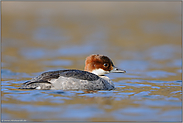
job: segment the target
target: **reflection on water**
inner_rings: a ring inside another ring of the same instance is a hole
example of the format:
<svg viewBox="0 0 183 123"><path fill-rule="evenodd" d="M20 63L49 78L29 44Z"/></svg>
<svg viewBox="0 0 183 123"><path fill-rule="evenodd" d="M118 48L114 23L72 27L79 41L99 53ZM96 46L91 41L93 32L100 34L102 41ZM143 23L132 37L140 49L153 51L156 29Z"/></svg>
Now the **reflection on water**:
<svg viewBox="0 0 183 123"><path fill-rule="evenodd" d="M1 89L2 95L2 120L45 121L181 121L181 112L182 80L181 76L182 72L181 67L181 28L180 4L176 2L169 3L165 2L158 3L132 2L87 2L51 2L42 4L42 2L3 2L2 7L2 81L2 85ZM116 86L116 90L108 91L92 91L94 92L78 91L46 90L18 90L22 83L40 74L44 71L63 69L83 69L85 57L95 53L104 54L113 59L114 64L120 68L124 69L128 72L124 74L116 74L112 73L108 75L112 80Z"/></svg>

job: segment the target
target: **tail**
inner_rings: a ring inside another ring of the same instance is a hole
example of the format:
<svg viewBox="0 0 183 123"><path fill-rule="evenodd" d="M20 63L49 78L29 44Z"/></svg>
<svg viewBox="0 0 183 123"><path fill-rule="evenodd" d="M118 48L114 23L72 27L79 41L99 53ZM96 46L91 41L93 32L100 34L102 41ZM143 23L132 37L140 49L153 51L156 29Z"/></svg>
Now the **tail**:
<svg viewBox="0 0 183 123"><path fill-rule="evenodd" d="M47 81L28 81L24 83L23 83L21 87L18 89L50 89L51 87L51 83Z"/></svg>

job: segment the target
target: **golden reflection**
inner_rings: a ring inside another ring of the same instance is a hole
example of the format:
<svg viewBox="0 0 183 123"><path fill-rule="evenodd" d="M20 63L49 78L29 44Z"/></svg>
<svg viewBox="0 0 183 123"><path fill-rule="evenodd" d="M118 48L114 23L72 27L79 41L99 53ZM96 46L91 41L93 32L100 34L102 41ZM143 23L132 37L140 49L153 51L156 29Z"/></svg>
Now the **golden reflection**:
<svg viewBox="0 0 183 123"><path fill-rule="evenodd" d="M74 121L78 120L83 121L129 121L133 120L138 121L181 121L181 104L182 89L181 84L182 76L181 65L177 62L181 61L181 6L180 2L88 2L22 2L2 1L2 69L5 70L1 78L2 113L2 119L21 119L29 121ZM50 90L49 91L21 90L17 89L24 81L28 80L42 72L50 70L67 69L83 69L85 57L94 53L98 53L106 55L113 59L116 64L127 69L127 73L123 75L110 75L116 87L115 91L90 91L66 92ZM128 65L129 61L139 61L147 61L147 65L141 62ZM61 60L56 64L45 64L45 62L51 62ZM169 49L161 49L161 46L168 46ZM62 60L68 60L69 64L62 62ZM139 67L138 65L146 66L143 68ZM122 61L126 61L124 66ZM142 110L141 113L138 109Z"/></svg>

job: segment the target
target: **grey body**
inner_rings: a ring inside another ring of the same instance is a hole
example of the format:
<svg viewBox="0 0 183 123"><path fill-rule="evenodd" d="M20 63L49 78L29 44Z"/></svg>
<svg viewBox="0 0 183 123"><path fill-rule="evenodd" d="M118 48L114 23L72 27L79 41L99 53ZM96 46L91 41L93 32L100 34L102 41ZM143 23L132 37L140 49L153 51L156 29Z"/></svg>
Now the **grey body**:
<svg viewBox="0 0 183 123"><path fill-rule="evenodd" d="M111 90L115 89L114 85L107 76L99 76L95 74L86 71L76 70L59 70L57 71L52 71L43 73L39 76L34 78L29 81L25 82L20 89L48 89L65 90Z"/></svg>

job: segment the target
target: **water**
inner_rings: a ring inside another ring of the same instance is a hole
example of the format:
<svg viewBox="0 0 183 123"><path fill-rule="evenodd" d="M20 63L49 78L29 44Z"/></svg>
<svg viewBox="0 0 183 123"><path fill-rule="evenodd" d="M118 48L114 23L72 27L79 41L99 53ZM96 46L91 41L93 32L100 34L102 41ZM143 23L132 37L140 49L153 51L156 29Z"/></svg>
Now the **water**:
<svg viewBox="0 0 183 123"><path fill-rule="evenodd" d="M1 87L2 101L2 121L175 121L182 121L181 116L182 97L181 42L181 13L180 4L176 2L160 2L162 3L137 2L50 2L42 4L42 2L3 2L2 6L2 67L1 71L2 77ZM107 75L114 83L116 90L108 91L91 91L93 92L79 91L45 90L21 90L17 88L24 82L40 74L45 71L64 69L83 69L86 56L95 53L103 54L110 57L116 66L127 71L125 74L117 73L112 73Z"/></svg>

